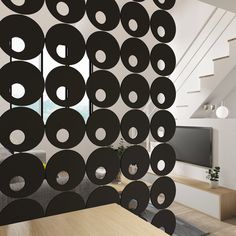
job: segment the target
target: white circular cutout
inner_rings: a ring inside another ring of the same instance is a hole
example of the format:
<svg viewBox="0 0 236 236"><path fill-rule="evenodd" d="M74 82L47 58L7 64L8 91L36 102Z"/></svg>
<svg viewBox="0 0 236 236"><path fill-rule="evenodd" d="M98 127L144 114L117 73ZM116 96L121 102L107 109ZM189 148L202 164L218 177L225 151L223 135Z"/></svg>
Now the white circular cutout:
<svg viewBox="0 0 236 236"><path fill-rule="evenodd" d="M98 89L96 92L95 96L96 98L99 102L103 102L106 98L106 94L105 90L101 89Z"/></svg>
<svg viewBox="0 0 236 236"><path fill-rule="evenodd" d="M165 128L161 126L161 127L158 128L157 133L160 138L163 138L165 135Z"/></svg>
<svg viewBox="0 0 236 236"><path fill-rule="evenodd" d="M165 201L165 194L161 193L160 193L157 198L157 200L158 204L162 205Z"/></svg>
<svg viewBox="0 0 236 236"><path fill-rule="evenodd" d="M66 87L64 86L62 86L58 88L56 92L57 97L61 100L64 101L66 100Z"/></svg>
<svg viewBox="0 0 236 236"><path fill-rule="evenodd" d="M97 11L95 15L96 21L100 24L105 24L107 19L106 20L106 15L103 13L105 12L99 11L98 12Z"/></svg>
<svg viewBox="0 0 236 236"><path fill-rule="evenodd" d="M130 66L134 67L137 66L138 62L138 60L136 56L132 55L129 57L129 62Z"/></svg>
<svg viewBox="0 0 236 236"><path fill-rule="evenodd" d="M25 47L25 43L21 38L17 37L13 37L12 40L12 50L16 52L20 52L19 53L23 51L24 51Z"/></svg>
<svg viewBox="0 0 236 236"><path fill-rule="evenodd" d="M64 45L58 45L56 49L56 51L59 57L64 58L66 58L66 46Z"/></svg>
<svg viewBox="0 0 236 236"><path fill-rule="evenodd" d="M165 35L165 28L161 26L160 26L157 28L157 32L160 37L164 37Z"/></svg>
<svg viewBox="0 0 236 236"><path fill-rule="evenodd" d="M163 171L165 168L165 162L162 160L161 160L157 163L157 167L159 171Z"/></svg>
<svg viewBox="0 0 236 236"><path fill-rule="evenodd" d="M165 0L157 0L162 4L166 3L165 2Z"/></svg>
<svg viewBox="0 0 236 236"><path fill-rule="evenodd" d="M12 3L17 6L23 6L25 4L25 0L11 0Z"/></svg>
<svg viewBox="0 0 236 236"><path fill-rule="evenodd" d="M129 99L131 103L133 103L137 102L138 98L138 96L136 92L134 91L133 91L129 93Z"/></svg>
<svg viewBox="0 0 236 236"><path fill-rule="evenodd" d="M69 180L69 176L68 172L64 171L60 171L57 176L57 179L56 180L59 185L65 185Z"/></svg>
<svg viewBox="0 0 236 236"><path fill-rule="evenodd" d="M105 55L104 51L100 50L98 50L95 55L96 60L100 63L104 63L106 60L106 53Z"/></svg>
<svg viewBox="0 0 236 236"><path fill-rule="evenodd" d="M64 2L58 2L58 3L56 7L58 13L62 16L67 16L69 14L69 10L70 10L68 5Z"/></svg>
<svg viewBox="0 0 236 236"><path fill-rule="evenodd" d="M129 202L128 207L130 210L134 210L137 209L138 205L138 204L137 200L133 199Z"/></svg>
<svg viewBox="0 0 236 236"><path fill-rule="evenodd" d="M12 144L17 145L21 145L25 140L25 136L24 132L23 132L20 130L15 130L11 132L10 137L9 137Z"/></svg>
<svg viewBox="0 0 236 236"><path fill-rule="evenodd" d="M163 71L165 68L165 62L163 60L159 60L157 64L157 65L159 69L159 70Z"/></svg>
<svg viewBox="0 0 236 236"><path fill-rule="evenodd" d="M106 174L106 169L104 167L101 167L97 168L97 169L95 173L96 178L99 179L104 179Z"/></svg>
<svg viewBox="0 0 236 236"><path fill-rule="evenodd" d="M129 136L131 139L135 139L138 135L138 131L135 127L131 127L133 128L130 128L129 132Z"/></svg>
<svg viewBox="0 0 236 236"><path fill-rule="evenodd" d="M24 187L25 185L25 181L23 177L19 176L17 176L13 177L10 181L10 185L9 186L12 191L17 192L21 191Z"/></svg>
<svg viewBox="0 0 236 236"><path fill-rule="evenodd" d="M164 104L165 102L165 95L163 93L159 93L157 97L157 99L160 104Z"/></svg>
<svg viewBox="0 0 236 236"><path fill-rule="evenodd" d="M138 26L137 21L133 19L131 19L128 24L130 29L135 32L136 30L137 32Z"/></svg>
<svg viewBox="0 0 236 236"><path fill-rule="evenodd" d="M106 133L105 129L101 128L99 128L98 130L97 128L96 135L95 133L96 138L100 141L104 140L106 136Z"/></svg>
<svg viewBox="0 0 236 236"><path fill-rule="evenodd" d="M17 83L16 83L11 86L12 92L12 97L16 98L14 99L19 99L23 97L25 94L25 89L21 84Z"/></svg>
<svg viewBox="0 0 236 236"><path fill-rule="evenodd" d="M67 142L69 138L69 134L68 130L64 129L60 129L59 131L58 129L57 136L56 134L57 139L59 142L63 143Z"/></svg>

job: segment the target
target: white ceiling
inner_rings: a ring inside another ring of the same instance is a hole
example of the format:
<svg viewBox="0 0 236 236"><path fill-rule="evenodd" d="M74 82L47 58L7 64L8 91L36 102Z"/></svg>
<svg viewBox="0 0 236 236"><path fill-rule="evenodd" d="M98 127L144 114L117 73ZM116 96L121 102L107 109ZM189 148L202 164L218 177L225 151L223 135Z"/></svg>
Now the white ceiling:
<svg viewBox="0 0 236 236"><path fill-rule="evenodd" d="M236 13L236 1L234 0L199 0L201 1L209 4L212 5L216 6L216 7L225 9L229 11L234 12Z"/></svg>

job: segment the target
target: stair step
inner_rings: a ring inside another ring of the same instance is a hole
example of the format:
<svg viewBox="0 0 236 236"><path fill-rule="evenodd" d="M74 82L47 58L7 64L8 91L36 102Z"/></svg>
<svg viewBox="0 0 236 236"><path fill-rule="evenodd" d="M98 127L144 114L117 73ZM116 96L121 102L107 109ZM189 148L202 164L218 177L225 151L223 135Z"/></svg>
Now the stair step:
<svg viewBox="0 0 236 236"><path fill-rule="evenodd" d="M184 108L188 107L188 105L176 105L177 108Z"/></svg>
<svg viewBox="0 0 236 236"><path fill-rule="evenodd" d="M200 79L209 77L213 77L215 75L213 74L207 74L209 75L204 75L199 77Z"/></svg>
<svg viewBox="0 0 236 236"><path fill-rule="evenodd" d="M213 61L216 61L226 59L230 57L231 56L225 56L221 57L213 59Z"/></svg>
<svg viewBox="0 0 236 236"><path fill-rule="evenodd" d="M231 38L233 39L229 39L228 42L231 42L236 40L236 38Z"/></svg>
<svg viewBox="0 0 236 236"><path fill-rule="evenodd" d="M188 91L187 94L192 94L201 92L199 91L201 90L196 90L194 91Z"/></svg>

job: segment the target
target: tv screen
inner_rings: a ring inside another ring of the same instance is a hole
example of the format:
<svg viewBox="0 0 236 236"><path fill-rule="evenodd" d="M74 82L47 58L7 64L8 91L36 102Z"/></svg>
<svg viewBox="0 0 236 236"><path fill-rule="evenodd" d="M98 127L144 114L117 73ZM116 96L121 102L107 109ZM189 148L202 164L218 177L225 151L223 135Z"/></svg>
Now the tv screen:
<svg viewBox="0 0 236 236"><path fill-rule="evenodd" d="M197 165L207 167L212 167L212 136L213 130L212 128L198 127L185 127L179 126L176 128L176 132L173 138L169 142L175 150L176 154L177 161L180 161Z"/></svg>

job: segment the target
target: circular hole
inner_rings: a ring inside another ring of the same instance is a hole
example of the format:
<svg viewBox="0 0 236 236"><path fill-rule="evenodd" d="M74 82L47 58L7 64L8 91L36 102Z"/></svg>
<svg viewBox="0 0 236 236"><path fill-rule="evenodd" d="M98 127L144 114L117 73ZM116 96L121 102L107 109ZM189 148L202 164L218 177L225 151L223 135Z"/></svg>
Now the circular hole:
<svg viewBox="0 0 236 236"><path fill-rule="evenodd" d="M133 199L129 202L128 207L130 210L134 210L137 209L138 205L138 204L137 200Z"/></svg>
<svg viewBox="0 0 236 236"><path fill-rule="evenodd" d="M101 24L105 24L106 22L106 16L102 11L98 11L97 13L96 11L95 17L98 23Z"/></svg>
<svg viewBox="0 0 236 236"><path fill-rule="evenodd" d="M158 204L162 205L165 201L165 194L161 193L160 193L157 198L157 200Z"/></svg>
<svg viewBox="0 0 236 236"><path fill-rule="evenodd" d="M165 128L161 126L160 128L159 126L157 133L160 138L163 138L165 135Z"/></svg>
<svg viewBox="0 0 236 236"><path fill-rule="evenodd" d="M100 141L104 140L106 136L106 132L105 129L101 128L99 128L98 130L97 128L96 134L95 134L97 139Z"/></svg>
<svg viewBox="0 0 236 236"><path fill-rule="evenodd" d="M135 165L131 164L129 167L129 174L134 175L137 173L138 169L138 168L137 164L133 164Z"/></svg>
<svg viewBox="0 0 236 236"><path fill-rule="evenodd" d="M62 86L58 88L56 92L57 97L61 100L64 101L66 100L66 87L64 86Z"/></svg>
<svg viewBox="0 0 236 236"><path fill-rule="evenodd" d="M13 37L12 40L12 50L16 52L20 52L24 51L25 47L25 43L21 38L17 37Z"/></svg>
<svg viewBox="0 0 236 236"><path fill-rule="evenodd" d="M160 104L164 104L165 102L165 95L163 93L159 93L157 97L157 99Z"/></svg>
<svg viewBox="0 0 236 236"><path fill-rule="evenodd" d="M138 29L138 25L136 21L137 20L131 19L129 22L129 27L132 31L136 31Z"/></svg>
<svg viewBox="0 0 236 236"><path fill-rule="evenodd" d="M21 84L17 83L15 83L14 85L13 83L11 90L12 88L12 97L16 98L14 99L18 99L22 98L25 94L25 89Z"/></svg>
<svg viewBox="0 0 236 236"><path fill-rule="evenodd" d="M138 131L135 127L131 127L133 128L130 128L129 133L130 138L135 139L138 135Z"/></svg>
<svg viewBox="0 0 236 236"><path fill-rule="evenodd" d="M96 92L95 97L96 95L96 99L100 102L103 102L106 98L106 92L102 89L98 89Z"/></svg>
<svg viewBox="0 0 236 236"><path fill-rule="evenodd" d="M58 3L56 7L58 13L62 16L67 16L69 13L69 9L68 5L64 2L58 2Z"/></svg>
<svg viewBox="0 0 236 236"><path fill-rule="evenodd" d="M106 60L106 54L103 52L105 51L99 50L97 51L95 56L97 61L100 63L104 63Z"/></svg>
<svg viewBox="0 0 236 236"><path fill-rule="evenodd" d="M160 37L164 37L165 35L165 28L161 26L160 26L157 28L157 32Z"/></svg>
<svg viewBox="0 0 236 236"><path fill-rule="evenodd" d="M101 167L97 168L97 169L95 173L96 178L99 179L104 179L106 174L106 169L104 167Z"/></svg>
<svg viewBox="0 0 236 236"><path fill-rule="evenodd" d="M23 177L19 176L17 176L13 177L10 181L10 185L9 185L11 190L15 192L19 192L20 191L24 188L25 184L25 181Z"/></svg>
<svg viewBox="0 0 236 236"><path fill-rule="evenodd" d="M12 3L17 6L23 6L25 4L25 0L11 0Z"/></svg>
<svg viewBox="0 0 236 236"><path fill-rule="evenodd" d="M165 0L157 0L162 4L166 3L165 2Z"/></svg>
<svg viewBox="0 0 236 236"><path fill-rule="evenodd" d="M133 103L137 102L138 98L138 96L136 92L134 91L133 91L129 93L129 99L131 103Z"/></svg>
<svg viewBox="0 0 236 236"><path fill-rule="evenodd" d="M57 176L57 183L60 185L65 185L69 180L69 176L68 172L64 171L60 171Z"/></svg>
<svg viewBox="0 0 236 236"><path fill-rule="evenodd" d="M157 65L159 69L159 70L163 71L165 68L165 62L163 60L159 60L157 64Z"/></svg>
<svg viewBox="0 0 236 236"><path fill-rule="evenodd" d="M12 144L17 145L21 145L25 140L25 134L20 130L15 130L11 132L10 136L10 140Z"/></svg>
<svg viewBox="0 0 236 236"><path fill-rule="evenodd" d="M59 57L64 58L66 58L66 46L64 45L58 45L56 49L56 51Z"/></svg>
<svg viewBox="0 0 236 236"><path fill-rule="evenodd" d="M138 60L136 56L132 55L129 57L129 62L130 66L134 67L137 66L138 62Z"/></svg>
<svg viewBox="0 0 236 236"><path fill-rule="evenodd" d="M69 138L69 134L68 130L64 129L59 129L61 130L58 130L57 134L56 137L57 135L57 140L62 143L63 143L67 142Z"/></svg>
<svg viewBox="0 0 236 236"><path fill-rule="evenodd" d="M163 171L165 168L165 162L162 160L161 160L157 163L157 167L159 171Z"/></svg>

